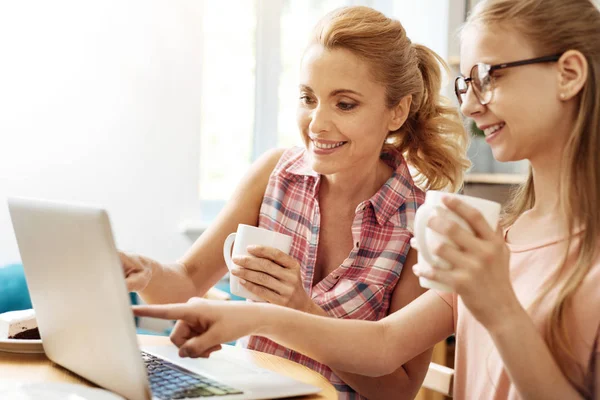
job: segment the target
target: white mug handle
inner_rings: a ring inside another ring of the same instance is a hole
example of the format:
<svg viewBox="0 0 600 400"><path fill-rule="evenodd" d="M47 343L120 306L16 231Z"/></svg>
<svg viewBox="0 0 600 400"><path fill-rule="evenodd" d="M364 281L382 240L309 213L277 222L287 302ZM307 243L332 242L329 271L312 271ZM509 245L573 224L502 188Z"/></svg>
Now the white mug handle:
<svg viewBox="0 0 600 400"><path fill-rule="evenodd" d="M236 235L235 231L234 233L229 234L224 243L223 247L223 251L224 259L228 269L230 270L233 268L233 264L231 256L232 250Z"/></svg>
<svg viewBox="0 0 600 400"><path fill-rule="evenodd" d="M415 228L414 230L417 247L417 251L422 255L426 262L433 266L435 266L437 262L434 257L430 252L426 240L426 236L427 224L431 216L435 213L436 207L428 204L422 204L417 210L415 216Z"/></svg>

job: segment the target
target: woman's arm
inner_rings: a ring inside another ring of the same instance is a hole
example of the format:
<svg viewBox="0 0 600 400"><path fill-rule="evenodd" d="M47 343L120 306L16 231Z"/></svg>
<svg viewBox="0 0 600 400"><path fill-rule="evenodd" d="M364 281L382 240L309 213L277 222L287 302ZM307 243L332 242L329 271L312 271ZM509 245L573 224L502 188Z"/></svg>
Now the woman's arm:
<svg viewBox="0 0 600 400"><path fill-rule="evenodd" d="M452 309L436 292L428 291L410 304L393 314L377 322L339 319L317 316L291 309L264 303L225 302L194 299L185 304L134 306L135 315L179 320L170 338L180 349L181 357L207 357L218 345L252 334L266 337L282 345L304 354L334 369L369 376L380 376L390 374L412 359L453 333L453 318Z"/></svg>
<svg viewBox="0 0 600 400"><path fill-rule="evenodd" d="M219 280L227 271L223 255L223 243L229 234L236 231L239 224L257 225L261 203L267 186L269 177L284 151L280 148L266 153L253 164L238 186L233 195L216 219L178 262L170 265L164 265L144 257L139 257L139 262L144 264L151 277L144 289L139 292L146 303L169 303L184 302L194 296L201 296Z"/></svg>
<svg viewBox="0 0 600 400"><path fill-rule="evenodd" d="M430 348L404 364L390 374L377 377L371 377L349 373L338 370L333 370L342 380L360 394L372 400L381 399L413 399L421 386L431 359L432 349ZM401 309L425 292L419 284L418 278L413 274L412 269L417 260L417 252L410 248L397 285L393 292L389 315Z"/></svg>

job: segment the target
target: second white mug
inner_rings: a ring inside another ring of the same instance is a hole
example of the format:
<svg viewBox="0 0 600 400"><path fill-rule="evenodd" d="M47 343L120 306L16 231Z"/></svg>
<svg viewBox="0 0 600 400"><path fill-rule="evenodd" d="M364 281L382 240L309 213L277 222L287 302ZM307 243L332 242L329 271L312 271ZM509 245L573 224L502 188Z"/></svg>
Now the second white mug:
<svg viewBox="0 0 600 400"><path fill-rule="evenodd" d="M432 266L440 268L448 268L446 262L433 254L430 249L442 242L450 243L448 239L427 227L427 223L432 216L437 215L453 220L467 230L472 232L470 226L460 217L445 207L441 201L443 197L457 197L480 212L493 230L496 230L499 218L501 208L500 204L489 200L468 196L437 191L427 191L426 196L425 203L418 208L415 217L414 234L417 245L418 255L418 263ZM419 282L422 287L448 292L452 290L448 287L438 282L433 281L426 278L420 277Z"/></svg>

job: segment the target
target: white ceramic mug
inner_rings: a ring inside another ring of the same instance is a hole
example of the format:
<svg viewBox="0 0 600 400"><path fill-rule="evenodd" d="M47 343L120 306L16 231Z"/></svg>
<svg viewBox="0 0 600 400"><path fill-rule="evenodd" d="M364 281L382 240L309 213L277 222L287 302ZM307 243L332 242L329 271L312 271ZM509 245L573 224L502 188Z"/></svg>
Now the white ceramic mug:
<svg viewBox="0 0 600 400"><path fill-rule="evenodd" d="M431 249L443 242L447 243L451 243L446 237L435 232L426 226L432 216L436 215L453 220L468 231L472 232L470 226L459 216L445 207L441 201L443 197L456 197L480 212L493 230L496 230L499 219L501 204L492 201L474 197L437 191L427 191L424 204L419 207L416 213L415 218L414 232L418 253L418 263L422 265L425 264L439 268L447 268L449 267L445 261L431 253ZM448 287L438 282L433 281L426 278L420 277L419 282L422 287L448 292L453 291Z"/></svg>
<svg viewBox="0 0 600 400"><path fill-rule="evenodd" d="M232 259L233 256L249 255L246 248L251 245L259 245L272 247L289 254L292 243L292 237L284 234L253 226L243 224L239 224L237 232L229 234L224 243L223 252L225 261L230 272L234 266ZM230 289L232 294L257 301L264 301L239 284L239 278L230 274Z"/></svg>

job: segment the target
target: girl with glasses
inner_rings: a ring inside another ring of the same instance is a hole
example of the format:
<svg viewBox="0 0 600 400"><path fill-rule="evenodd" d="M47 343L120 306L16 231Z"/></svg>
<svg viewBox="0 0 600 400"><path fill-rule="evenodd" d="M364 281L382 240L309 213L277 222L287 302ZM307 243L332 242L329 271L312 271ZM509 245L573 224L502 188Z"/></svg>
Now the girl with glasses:
<svg viewBox="0 0 600 400"><path fill-rule="evenodd" d="M415 274L453 287L454 294L429 291L399 311L378 322L333 320L267 305L223 305L204 302L139 309L137 314L181 319L172 337L183 355L206 356L213 345L250 333L265 336L340 370L376 376L388 373L450 334L456 332L457 344L455 369L454 398L463 399L600 399L600 155L600 13L591 0L484 0L475 7L461 33L461 76L456 80L456 92L464 115L473 119L484 132L495 157L501 161L530 160L531 168L527 182L516 192L505 213L501 230L492 231L478 212L456 199L446 199L445 205L467 221L474 233L438 216L429 220L428 227L447 237L455 246L442 245L434 252L452 267L447 269L414 265ZM326 338L337 338L333 346Z"/></svg>

